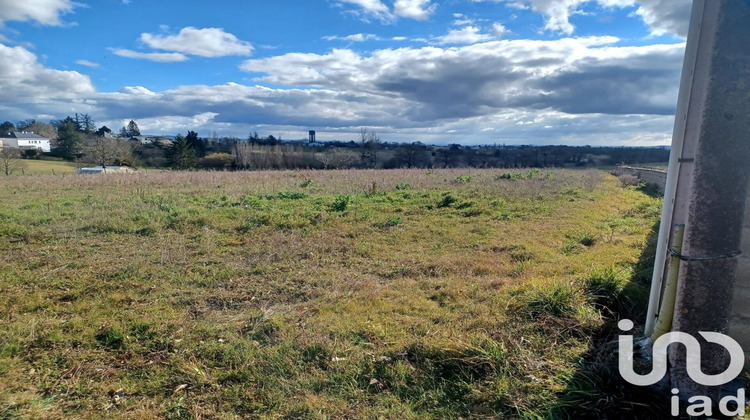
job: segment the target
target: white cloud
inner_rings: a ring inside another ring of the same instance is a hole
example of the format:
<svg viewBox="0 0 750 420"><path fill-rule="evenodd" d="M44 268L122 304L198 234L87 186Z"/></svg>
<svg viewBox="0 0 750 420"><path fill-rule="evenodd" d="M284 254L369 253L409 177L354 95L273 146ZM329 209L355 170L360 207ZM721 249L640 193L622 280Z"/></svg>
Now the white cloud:
<svg viewBox="0 0 750 420"><path fill-rule="evenodd" d="M364 16L369 16L374 17L382 21L389 21L393 19L393 15L388 7L381 0L338 0L342 3L347 3L356 5L360 7Z"/></svg>
<svg viewBox="0 0 750 420"><path fill-rule="evenodd" d="M156 134L169 134L186 133L187 130L191 130L198 127L204 127L210 124L214 123L214 117L218 114L210 112L206 112L190 116L162 116L155 118L138 118L138 124L141 132ZM125 119L120 121L118 126L125 126L129 123L130 119Z"/></svg>
<svg viewBox="0 0 750 420"><path fill-rule="evenodd" d="M69 0L0 0L0 27L4 22L11 21L32 21L43 25L56 26L62 26L61 15L72 12L79 5L73 1Z"/></svg>
<svg viewBox="0 0 750 420"><path fill-rule="evenodd" d="M369 34L357 33L359 34L354 34L346 36L326 36L322 38L325 40L331 41L335 40L355 42L362 42L372 40L381 40L381 38L374 34Z"/></svg>
<svg viewBox="0 0 750 420"><path fill-rule="evenodd" d="M248 60L241 65L244 71L267 73L258 80L276 85L301 86L334 90L344 93L358 92L383 98L386 103L398 98L408 104L396 114L400 125L408 121L414 124L489 115L504 109L551 109L572 114L646 114L669 115L674 112L684 44L636 47L616 47L617 37L589 37L545 41L511 40L487 42L458 47L440 48L436 47L388 49L375 51L366 57L348 49L335 49L327 54L302 54L296 53L261 59Z"/></svg>
<svg viewBox="0 0 750 420"><path fill-rule="evenodd" d="M234 55L251 55L253 48L251 44L240 40L234 35L226 32L220 28L210 28L200 29L193 27L184 27L177 35L156 35L148 33L141 34L140 40L150 48L205 57L220 57Z"/></svg>
<svg viewBox="0 0 750 420"><path fill-rule="evenodd" d="M640 0L640 6L636 12L651 29L653 35L674 34L686 39L688 30L691 11L691 2L682 0Z"/></svg>
<svg viewBox="0 0 750 420"><path fill-rule="evenodd" d="M476 21L473 19L462 17L462 18L452 21L452 25L456 26L460 26L473 25Z"/></svg>
<svg viewBox="0 0 750 420"><path fill-rule="evenodd" d="M493 31L496 36L501 37L510 32L503 24L499 22L495 22L494 24L493 22Z"/></svg>
<svg viewBox="0 0 750 420"><path fill-rule="evenodd" d="M80 59L76 61L77 64L93 68L99 68L100 66L100 64L88 60L82 59Z"/></svg>
<svg viewBox="0 0 750 420"><path fill-rule="evenodd" d="M429 19L433 14L437 8L437 4L432 3L432 0L395 0L392 10L384 3L380 0L339 0L339 4L345 3L352 4L359 6L362 10L353 12L366 18L373 17L384 22L391 22L399 18L407 18L422 21Z"/></svg>
<svg viewBox="0 0 750 420"><path fill-rule="evenodd" d="M459 29L452 29L445 35L436 38L436 41L440 44L473 44L490 40L494 38L493 35L482 33L480 28L473 26L467 26Z"/></svg>
<svg viewBox="0 0 750 420"><path fill-rule="evenodd" d="M525 9L529 8L545 17L545 29L554 32L558 32L569 35L574 33L576 28L570 21L571 16L580 12L580 6L586 3L598 3L601 7L616 8L639 6L634 15L640 16L651 29L654 35L671 34L686 38L692 2L684 0L469 0L473 2L491 1L496 2L506 2L512 7Z"/></svg>
<svg viewBox="0 0 750 420"><path fill-rule="evenodd" d="M388 141L450 142L454 141L592 144L667 143L673 117L684 45L657 45L637 47L618 47L614 37L587 37L548 41L504 40L457 46L384 49L365 54L346 49L335 49L325 54L293 53L244 61L242 70L264 73L258 81L297 88L272 88L234 83L184 86L158 91L142 86L127 87L115 92L97 92L88 77L76 72L54 70L41 65L34 54L21 47L0 46L0 89L12 100L0 102L0 114L19 119L51 114L59 118L74 112L90 113L101 123L115 128L123 118L134 118L152 134L175 134L190 129L205 133L212 131L244 137L252 130L297 138L295 133L317 128L337 139L354 138L357 126L372 126Z"/></svg>
<svg viewBox="0 0 750 420"><path fill-rule="evenodd" d="M110 49L115 54L126 58L143 59L158 62L181 62L186 61L189 59L186 55L179 53L145 53L124 49Z"/></svg>
<svg viewBox="0 0 750 420"><path fill-rule="evenodd" d="M396 0L394 4L394 13L396 16L414 19L422 21L430 18L437 7L437 4L432 4L430 0Z"/></svg>
<svg viewBox="0 0 750 420"><path fill-rule="evenodd" d="M94 93L95 89L89 77L74 71L61 71L47 68L38 61L36 55L21 46L10 47L0 43L0 89L3 93L3 102L7 105L14 103L27 103L31 105L44 103L53 99L63 99L67 100Z"/></svg>

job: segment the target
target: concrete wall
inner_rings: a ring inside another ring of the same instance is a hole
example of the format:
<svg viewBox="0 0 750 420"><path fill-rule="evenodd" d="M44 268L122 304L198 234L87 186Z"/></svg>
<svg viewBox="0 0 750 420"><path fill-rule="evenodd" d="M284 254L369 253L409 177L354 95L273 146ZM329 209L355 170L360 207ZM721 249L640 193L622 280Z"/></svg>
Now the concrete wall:
<svg viewBox="0 0 750 420"><path fill-rule="evenodd" d="M648 184L652 184L658 187L660 193L663 193L665 188L667 175L667 171L653 168L643 168L624 166L618 167L618 172L630 174L635 176L640 180Z"/></svg>

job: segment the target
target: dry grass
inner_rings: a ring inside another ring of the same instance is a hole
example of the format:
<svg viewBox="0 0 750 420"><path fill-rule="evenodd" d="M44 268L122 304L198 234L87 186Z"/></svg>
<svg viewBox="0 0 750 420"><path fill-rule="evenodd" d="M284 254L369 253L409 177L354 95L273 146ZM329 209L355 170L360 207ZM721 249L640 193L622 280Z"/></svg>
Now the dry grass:
<svg viewBox="0 0 750 420"><path fill-rule="evenodd" d="M156 173L100 176L16 177L3 179L0 222L0 418L246 418L327 418L544 417L568 384L578 359L589 349L592 333L602 326L610 304L628 299L623 294L659 210L659 201L620 185L616 178L597 171L524 172L509 179L496 170Z"/></svg>

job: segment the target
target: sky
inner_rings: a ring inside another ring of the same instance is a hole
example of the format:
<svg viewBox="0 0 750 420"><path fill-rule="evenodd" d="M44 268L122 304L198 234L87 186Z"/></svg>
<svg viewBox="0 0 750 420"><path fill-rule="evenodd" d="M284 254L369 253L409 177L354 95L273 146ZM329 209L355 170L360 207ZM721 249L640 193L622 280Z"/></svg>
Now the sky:
<svg viewBox="0 0 750 420"><path fill-rule="evenodd" d="M658 146L670 144L691 5L689 0L247 0L0 0L0 122L33 119L45 122L84 112L98 123L117 131L133 118L145 135L173 135L193 130L203 137L214 135L246 138L253 132L289 140L306 138L308 130L316 130L318 140L353 140L362 126L375 130L383 141L440 144L538 144Z"/></svg>

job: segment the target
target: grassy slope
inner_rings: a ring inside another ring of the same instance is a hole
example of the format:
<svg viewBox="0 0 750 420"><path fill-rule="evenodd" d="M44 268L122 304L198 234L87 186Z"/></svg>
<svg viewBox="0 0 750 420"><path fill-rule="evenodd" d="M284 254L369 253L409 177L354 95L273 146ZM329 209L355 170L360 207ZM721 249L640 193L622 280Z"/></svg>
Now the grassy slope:
<svg viewBox="0 0 750 420"><path fill-rule="evenodd" d="M593 333L603 326L606 306L619 301L659 211L659 201L620 186L613 177L597 171L524 172L525 179L499 179L497 170L404 171L367 171L224 173L159 173L97 177L20 177L0 185L0 377L0 418L26 417L41 418L108 416L134 418L161 416L172 418L326 418L539 417L548 413L575 374L578 360L590 349Z"/></svg>
<svg viewBox="0 0 750 420"><path fill-rule="evenodd" d="M25 159L21 161L23 166L25 175L35 175L68 174L75 174L77 167L72 162L58 161L37 160L31 159Z"/></svg>

